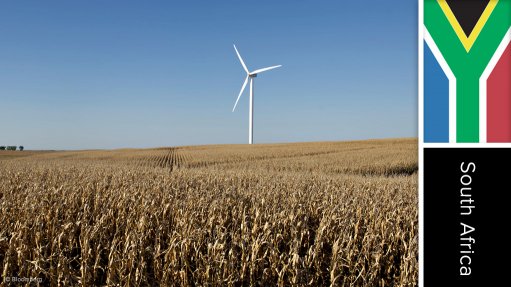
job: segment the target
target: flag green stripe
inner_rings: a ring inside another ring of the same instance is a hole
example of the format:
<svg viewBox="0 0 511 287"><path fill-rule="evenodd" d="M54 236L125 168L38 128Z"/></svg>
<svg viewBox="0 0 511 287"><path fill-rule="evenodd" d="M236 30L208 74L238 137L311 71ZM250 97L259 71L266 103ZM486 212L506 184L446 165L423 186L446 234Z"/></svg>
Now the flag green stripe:
<svg viewBox="0 0 511 287"><path fill-rule="evenodd" d="M456 81L456 91L457 95L456 106L456 134L457 142L464 143L479 142L479 78L464 78L464 81Z"/></svg>

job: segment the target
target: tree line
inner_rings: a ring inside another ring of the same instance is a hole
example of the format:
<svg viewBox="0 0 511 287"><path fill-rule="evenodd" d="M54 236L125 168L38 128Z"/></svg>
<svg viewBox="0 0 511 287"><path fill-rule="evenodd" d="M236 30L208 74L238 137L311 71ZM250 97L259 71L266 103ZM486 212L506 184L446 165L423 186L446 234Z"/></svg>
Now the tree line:
<svg viewBox="0 0 511 287"><path fill-rule="evenodd" d="M23 151L24 149L24 147L22 146L16 147L18 146L0 146L0 150L10 150L14 151L16 150Z"/></svg>

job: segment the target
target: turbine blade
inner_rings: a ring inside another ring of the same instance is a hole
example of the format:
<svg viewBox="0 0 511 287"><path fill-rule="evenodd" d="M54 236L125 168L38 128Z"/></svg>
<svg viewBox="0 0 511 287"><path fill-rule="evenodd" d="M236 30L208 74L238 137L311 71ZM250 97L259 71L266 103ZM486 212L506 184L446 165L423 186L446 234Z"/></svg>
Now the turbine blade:
<svg viewBox="0 0 511 287"><path fill-rule="evenodd" d="M248 82L249 77L247 74L247 76L240 91L239 95L233 108L232 112L234 112L234 111L241 96Z"/></svg>
<svg viewBox="0 0 511 287"><path fill-rule="evenodd" d="M265 71L271 70L282 66L283 65L276 65L278 66L273 66L260 69L254 71L248 74L256 74L261 73Z"/></svg>
<svg viewBox="0 0 511 287"><path fill-rule="evenodd" d="M244 69L247 73L248 75L249 73L248 68L246 66L242 58L235 45L233 43L234 48L239 59Z"/></svg>

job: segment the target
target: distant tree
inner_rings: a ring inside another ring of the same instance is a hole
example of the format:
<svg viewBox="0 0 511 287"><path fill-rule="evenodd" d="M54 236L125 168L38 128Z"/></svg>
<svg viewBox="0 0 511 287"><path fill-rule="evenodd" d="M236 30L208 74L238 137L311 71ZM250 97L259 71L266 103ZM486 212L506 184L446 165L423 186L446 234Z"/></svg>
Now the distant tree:
<svg viewBox="0 0 511 287"><path fill-rule="evenodd" d="M23 146L19 146L19 151L23 151L24 149L24 147Z"/></svg>
<svg viewBox="0 0 511 287"><path fill-rule="evenodd" d="M15 151L17 148L17 146L9 146L8 145L7 150Z"/></svg>
<svg viewBox="0 0 511 287"><path fill-rule="evenodd" d="M6 147L4 146L0 146L0 150L6 150Z"/></svg>

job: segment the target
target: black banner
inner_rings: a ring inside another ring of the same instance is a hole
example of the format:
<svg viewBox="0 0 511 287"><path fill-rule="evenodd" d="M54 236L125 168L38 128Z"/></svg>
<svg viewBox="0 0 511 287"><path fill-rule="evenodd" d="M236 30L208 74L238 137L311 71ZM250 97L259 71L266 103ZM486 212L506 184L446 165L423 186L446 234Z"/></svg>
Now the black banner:
<svg viewBox="0 0 511 287"><path fill-rule="evenodd" d="M508 267L509 241L505 234L509 227L510 209L508 200L511 189L509 183L511 179L511 149L499 148L424 148L424 286L505 286L510 283Z"/></svg>

